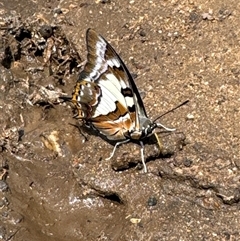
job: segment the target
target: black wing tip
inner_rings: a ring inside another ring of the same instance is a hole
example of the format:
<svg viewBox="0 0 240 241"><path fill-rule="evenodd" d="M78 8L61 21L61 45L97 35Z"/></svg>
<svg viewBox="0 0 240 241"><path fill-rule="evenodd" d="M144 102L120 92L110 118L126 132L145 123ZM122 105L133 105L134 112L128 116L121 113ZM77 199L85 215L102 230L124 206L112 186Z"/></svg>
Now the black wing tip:
<svg viewBox="0 0 240 241"><path fill-rule="evenodd" d="M86 31L86 36L93 35L98 35L96 31L92 28L88 28Z"/></svg>
<svg viewBox="0 0 240 241"><path fill-rule="evenodd" d="M86 38L88 42L88 39L92 39L90 38L95 39L102 40L106 42L106 44L110 45L111 49L112 48L110 44L108 42L102 35L97 33L95 30L96 29L90 28L88 28L86 32Z"/></svg>
<svg viewBox="0 0 240 241"><path fill-rule="evenodd" d="M96 32L94 29L94 28L89 27L88 29L87 27L87 32L91 31Z"/></svg>
<svg viewBox="0 0 240 241"><path fill-rule="evenodd" d="M94 30L92 28L88 28L86 31L87 34L92 31Z"/></svg>

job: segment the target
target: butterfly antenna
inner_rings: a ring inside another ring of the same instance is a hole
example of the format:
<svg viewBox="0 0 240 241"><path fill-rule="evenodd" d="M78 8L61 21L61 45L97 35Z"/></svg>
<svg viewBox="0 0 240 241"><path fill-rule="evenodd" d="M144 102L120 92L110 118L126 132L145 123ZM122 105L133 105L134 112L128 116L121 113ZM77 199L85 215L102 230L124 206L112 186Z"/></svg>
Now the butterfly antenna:
<svg viewBox="0 0 240 241"><path fill-rule="evenodd" d="M188 103L190 101L188 100L185 101L179 105L168 111L161 115L156 118L153 122L157 122L156 121L164 116L169 113L174 111L184 105ZM162 126L164 129L168 129L166 127Z"/></svg>

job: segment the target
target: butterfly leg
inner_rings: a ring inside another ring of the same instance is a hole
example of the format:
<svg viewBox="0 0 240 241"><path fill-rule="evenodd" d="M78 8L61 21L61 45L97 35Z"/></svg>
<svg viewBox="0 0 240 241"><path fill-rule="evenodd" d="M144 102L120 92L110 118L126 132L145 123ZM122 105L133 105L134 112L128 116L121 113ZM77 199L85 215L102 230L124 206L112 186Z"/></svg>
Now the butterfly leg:
<svg viewBox="0 0 240 241"><path fill-rule="evenodd" d="M159 123L157 123L157 127L165 129L167 131L172 132L176 130L175 128L169 128Z"/></svg>
<svg viewBox="0 0 240 241"><path fill-rule="evenodd" d="M117 147L122 144L126 143L130 141L130 139L126 139L126 140L119 142L116 143L112 152L110 156L104 160L109 160L113 157Z"/></svg>
<svg viewBox="0 0 240 241"><path fill-rule="evenodd" d="M144 145L142 141L140 141L141 149L141 155L142 163L144 168L144 172L147 173L147 168L145 163L144 150Z"/></svg>

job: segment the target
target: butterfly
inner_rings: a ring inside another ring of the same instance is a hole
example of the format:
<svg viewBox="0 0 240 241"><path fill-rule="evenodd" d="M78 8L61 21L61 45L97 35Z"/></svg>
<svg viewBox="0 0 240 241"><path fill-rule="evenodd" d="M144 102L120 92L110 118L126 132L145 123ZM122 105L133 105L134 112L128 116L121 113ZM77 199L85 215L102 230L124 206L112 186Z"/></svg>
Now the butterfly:
<svg viewBox="0 0 240 241"><path fill-rule="evenodd" d="M77 110L77 118L83 120L84 124L92 128L108 139L116 142L112 153L108 159L112 158L118 146L129 141L138 142L141 146L141 158L145 173L147 171L144 155L144 147L143 140L153 134L155 128L163 128L168 131L176 130L168 128L159 123L150 120L147 115L143 102L132 76L122 60L113 48L102 36L97 34L93 29L88 29L86 33L87 53L87 61L82 72L80 74L73 92L72 101ZM157 141L158 139L156 134Z"/></svg>

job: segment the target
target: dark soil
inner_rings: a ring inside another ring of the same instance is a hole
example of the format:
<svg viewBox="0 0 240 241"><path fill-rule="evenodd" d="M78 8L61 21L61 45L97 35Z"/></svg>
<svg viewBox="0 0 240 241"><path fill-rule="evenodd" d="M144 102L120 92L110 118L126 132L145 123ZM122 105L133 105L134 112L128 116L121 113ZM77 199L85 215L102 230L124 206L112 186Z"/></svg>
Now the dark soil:
<svg viewBox="0 0 240 241"><path fill-rule="evenodd" d="M2 0L0 11L0 157L1 161L0 186L0 239L18 241L112 240L116 241L197 240L240 240L240 67L240 36L240 0L190 1L142 1L126 0L56 1L10 1ZM96 135L92 135L73 117L75 110L69 101L79 73L86 60L85 32L90 26L107 39L121 55L133 76L144 101L149 117L153 119L187 100L187 104L161 118L161 124L178 129L173 133L158 133L163 145L162 154L154 141L148 140L145 147L145 156L147 160L148 173L143 172L140 157L140 145L130 143L120 146L112 160L105 161L114 147Z"/></svg>

